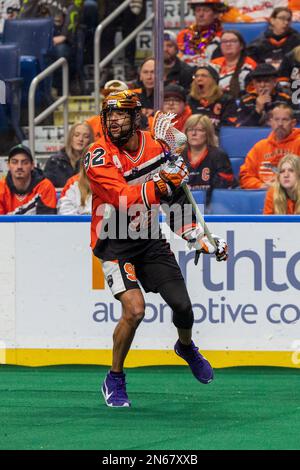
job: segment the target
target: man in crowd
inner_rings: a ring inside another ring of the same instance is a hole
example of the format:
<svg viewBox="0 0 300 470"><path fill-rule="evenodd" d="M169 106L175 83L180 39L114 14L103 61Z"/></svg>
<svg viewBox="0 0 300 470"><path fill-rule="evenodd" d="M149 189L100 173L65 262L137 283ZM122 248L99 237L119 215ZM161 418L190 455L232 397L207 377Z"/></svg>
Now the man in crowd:
<svg viewBox="0 0 300 470"><path fill-rule="evenodd" d="M191 65L199 65L204 59L209 60L212 58L213 53L220 44L220 39L222 32L222 25L219 19L219 16L222 11L226 11L227 8L225 4L219 0L209 0L205 1L197 0L189 0L188 3L193 9L195 16L195 23L189 27L182 30L178 33L177 40L179 51L179 57L187 63Z"/></svg>
<svg viewBox="0 0 300 470"><path fill-rule="evenodd" d="M271 134L265 139L263 139L255 144L246 157L244 164L240 167L240 186L244 189L265 189L271 186L275 178L275 174L278 163L283 156L290 153L300 156L300 129L294 128L296 124L292 108L285 104L278 104L270 113L270 122L272 130Z"/></svg>
<svg viewBox="0 0 300 470"><path fill-rule="evenodd" d="M142 105L137 95L129 90L108 95L103 103L102 120L104 137L90 146L85 158L85 165L93 196L91 235L91 245L94 253L101 261L105 277L115 297L122 303L122 316L113 333L113 355L112 366L103 383L102 391L107 407L129 407L130 403L126 390L125 375L123 371L124 363L137 329L144 316L145 302L138 280L146 292L160 293L165 301L173 309L173 323L177 328L179 338L175 345L175 352L188 363L196 379L206 384L213 380L213 372L211 365L199 352L192 340L193 310L181 272L176 260L160 230L157 217L160 203L177 204L181 217L170 217L170 225L173 231L182 236L197 252L214 253L218 261L227 260L227 246L224 240L214 236L216 248L214 248L195 221L195 217L190 214L189 221L182 219L182 208L188 201L181 186L186 180L188 172L181 156L174 156L174 161L165 162L165 149L161 142L154 140L149 132L139 130Z"/></svg>
<svg viewBox="0 0 300 470"><path fill-rule="evenodd" d="M182 86L188 94L193 77L194 69L183 61L179 59L178 55L178 47L177 43L176 36L173 32L169 31L164 31L164 82L165 86L171 84L176 84Z"/></svg>
<svg viewBox="0 0 300 470"><path fill-rule="evenodd" d="M289 95L277 89L276 85L278 73L272 65L263 63L257 66L255 70L250 73L247 78L248 86L252 88L251 92L247 93L241 98L238 113L238 126L259 126L267 124L268 112L277 104L282 103L291 104L291 99Z"/></svg>
<svg viewBox="0 0 300 470"><path fill-rule="evenodd" d="M39 170L34 168L34 163L32 154L29 148L20 144L11 148L8 155L8 173L5 179L0 181L0 214L21 215L44 214L56 214L56 194L54 186L49 180L45 178Z"/></svg>

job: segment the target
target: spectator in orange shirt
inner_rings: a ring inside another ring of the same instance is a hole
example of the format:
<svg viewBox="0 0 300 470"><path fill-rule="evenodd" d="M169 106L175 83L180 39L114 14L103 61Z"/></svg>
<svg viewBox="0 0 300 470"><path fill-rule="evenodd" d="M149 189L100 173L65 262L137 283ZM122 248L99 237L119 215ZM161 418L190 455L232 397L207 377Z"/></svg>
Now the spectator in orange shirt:
<svg viewBox="0 0 300 470"><path fill-rule="evenodd" d="M264 209L264 214L300 214L300 158L296 155L288 154L281 159L278 165L278 171L274 185L267 191Z"/></svg>
<svg viewBox="0 0 300 470"><path fill-rule="evenodd" d="M24 215L47 214L56 214L56 194L55 189L51 182L45 178L41 171L35 168L32 154L29 148L21 144L10 148L8 159L8 173L5 179L0 181L0 215Z"/></svg>
<svg viewBox="0 0 300 470"><path fill-rule="evenodd" d="M193 9L195 16L195 23L179 32L177 38L177 42L179 50L179 57L187 63L191 65L198 65L204 60L202 59L210 60L213 53L220 43L220 38L222 31L222 25L219 19L219 14L223 11L227 10L225 3L215 0L202 1L196 0L189 0L188 3Z"/></svg>
<svg viewBox="0 0 300 470"><path fill-rule="evenodd" d="M267 138L257 142L247 155L244 163L240 169L240 186L244 189L264 189L268 188L273 184L275 177L273 167L277 167L278 163L282 157L289 153L292 153L300 157L300 129L294 128L296 124L296 120L294 117L292 108L285 104L280 104L273 109L270 113L270 121L272 132Z"/></svg>
<svg viewBox="0 0 300 470"><path fill-rule="evenodd" d="M246 43L240 32L235 30L227 30L222 33L221 40L220 50L216 51L216 57L220 52L222 56L214 59L210 62L217 68L219 75L219 86L225 91L229 92L234 98L238 98L244 91L245 93L246 83L245 85L247 75L256 68L257 64L255 61L246 55Z"/></svg>

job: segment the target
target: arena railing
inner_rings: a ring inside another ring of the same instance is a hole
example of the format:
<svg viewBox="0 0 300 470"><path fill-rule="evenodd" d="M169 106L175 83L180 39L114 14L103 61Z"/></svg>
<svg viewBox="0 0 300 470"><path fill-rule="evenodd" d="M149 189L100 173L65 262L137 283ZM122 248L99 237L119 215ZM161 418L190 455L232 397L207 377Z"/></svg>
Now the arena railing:
<svg viewBox="0 0 300 470"><path fill-rule="evenodd" d="M67 60L64 58L60 58L45 69L32 80L29 90L28 99L28 111L29 133L29 146L33 155L35 155L35 126L41 122L51 114L61 105L63 105L63 114L64 136L65 144L68 132L68 106L69 84L69 73ZM62 95L37 116L35 116L35 99L37 88L40 82L50 76L53 72L62 67Z"/></svg>
<svg viewBox="0 0 300 470"><path fill-rule="evenodd" d="M101 46L101 36L104 29L117 17L129 6L131 0L125 0L117 9L108 16L97 26L94 37L94 79L95 101L95 109L98 114L100 110L100 71L121 51L146 27L155 17L154 12L146 19L135 29L110 53L102 60L100 56Z"/></svg>

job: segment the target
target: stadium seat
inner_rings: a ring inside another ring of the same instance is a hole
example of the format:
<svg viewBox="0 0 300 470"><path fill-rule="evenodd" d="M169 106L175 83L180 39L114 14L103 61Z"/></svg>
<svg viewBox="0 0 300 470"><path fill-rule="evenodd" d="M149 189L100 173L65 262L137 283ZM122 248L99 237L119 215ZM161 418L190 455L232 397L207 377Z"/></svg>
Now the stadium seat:
<svg viewBox="0 0 300 470"><path fill-rule="evenodd" d="M21 61L21 70L24 75L22 75L25 84L30 83L33 77L35 76L47 67L47 55L52 46L53 30L53 18L35 18L33 19L18 19L6 21L4 25L3 38L3 44L17 43L20 49ZM46 79L42 84L41 89L45 96L49 95L50 89L50 81ZM27 100L27 96L25 92L22 95L22 101ZM26 91L26 87L23 89Z"/></svg>
<svg viewBox="0 0 300 470"><path fill-rule="evenodd" d="M196 190L191 192L197 204L205 204L206 198L206 191L204 190Z"/></svg>
<svg viewBox="0 0 300 470"><path fill-rule="evenodd" d="M291 27L297 31L299 34L300 32L300 22L292 22Z"/></svg>
<svg viewBox="0 0 300 470"><path fill-rule="evenodd" d="M210 214L218 215L233 214L245 215L248 214L262 214L263 210L266 193L266 190L254 190L232 189L234 190L226 189L215 189L212 193L211 201L209 211Z"/></svg>
<svg viewBox="0 0 300 470"><path fill-rule="evenodd" d="M20 119L21 91L22 79L20 75L20 52L19 47L15 44L0 44L0 78L2 82L2 88L5 94L2 98L3 98L0 127L2 130L6 130L12 127L19 141L21 141L24 137L19 124Z"/></svg>
<svg viewBox="0 0 300 470"><path fill-rule="evenodd" d="M230 158L230 163L231 161L232 168L234 175L238 180L239 177L240 167L244 162L244 158Z"/></svg>
<svg viewBox="0 0 300 470"><path fill-rule="evenodd" d="M219 139L220 143L220 147L226 151L230 158L245 158L250 149L254 146L255 143L267 137L271 132L271 128L267 127L227 127L225 126L221 128L220 133Z"/></svg>
<svg viewBox="0 0 300 470"><path fill-rule="evenodd" d="M247 44L248 44L259 37L267 28L268 24L267 22L258 22L256 23L223 23L224 29L225 30L236 30L240 32L244 38Z"/></svg>

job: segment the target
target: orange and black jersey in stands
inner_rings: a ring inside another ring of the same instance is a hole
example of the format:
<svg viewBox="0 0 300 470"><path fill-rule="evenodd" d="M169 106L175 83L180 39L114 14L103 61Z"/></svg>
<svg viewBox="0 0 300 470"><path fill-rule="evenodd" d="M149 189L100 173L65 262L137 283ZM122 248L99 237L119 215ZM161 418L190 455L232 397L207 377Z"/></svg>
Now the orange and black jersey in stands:
<svg viewBox="0 0 300 470"><path fill-rule="evenodd" d="M216 130L219 130L220 126L225 125L233 126L236 122L237 110L236 102L229 94L225 93L219 99L212 103L210 103L205 99L197 100L188 95L187 102L191 109L193 114L202 114L208 116L212 121L214 125Z"/></svg>
<svg viewBox="0 0 300 470"><path fill-rule="evenodd" d="M293 93L294 89L291 88L293 82L300 79L300 62L297 60L293 51L292 51L286 55L283 60L280 67L279 72L279 76L278 81L281 86ZM297 85L297 89L299 88Z"/></svg>
<svg viewBox="0 0 300 470"><path fill-rule="evenodd" d="M91 245L95 255L104 260L124 259L129 256L137 255L156 243L161 236L158 223L157 216L160 200L155 189L155 184L152 180L152 176L159 171L160 166L165 162L165 154L162 145L154 140L148 131L137 131L139 138L139 148L137 152L132 154L113 145L109 139L102 138L90 146L85 157L85 165L88 177L90 181L93 197L92 208ZM180 188L171 200L182 205L188 202L183 192ZM111 236L107 236L108 225L115 221L117 222L115 233ZM142 225L145 229L143 235L151 229L152 237L141 239ZM182 234L183 229L181 223L177 233ZM175 231L174 220L170 224L171 228ZM152 224L150 228L148 222L151 218ZM191 227L184 227L185 230Z"/></svg>
<svg viewBox="0 0 300 470"><path fill-rule="evenodd" d="M0 214L20 215L41 214L56 214L56 192L52 183L42 175L39 170L35 169L32 173L32 177L30 185L24 193L20 194L14 186L10 172L8 174L4 180L0 181Z"/></svg>
<svg viewBox="0 0 300 470"><path fill-rule="evenodd" d="M237 126L258 126L266 124L268 117L268 112L277 104L285 103L293 107L292 102L290 96L286 93L279 91L274 90L271 95L272 99L270 103L266 103L264 107L264 111L260 115L256 110L256 101L259 95L255 92L244 95L240 100L240 104L238 109L237 120Z"/></svg>

